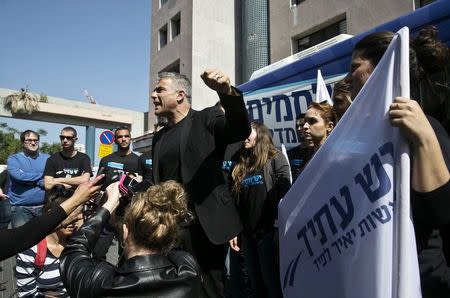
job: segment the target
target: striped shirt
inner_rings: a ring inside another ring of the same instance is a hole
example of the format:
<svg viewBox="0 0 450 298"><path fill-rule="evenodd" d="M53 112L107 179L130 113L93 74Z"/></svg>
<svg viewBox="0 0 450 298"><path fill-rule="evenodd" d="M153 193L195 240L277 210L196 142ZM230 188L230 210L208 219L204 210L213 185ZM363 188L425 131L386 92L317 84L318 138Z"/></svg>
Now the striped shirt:
<svg viewBox="0 0 450 298"><path fill-rule="evenodd" d="M59 259L57 258L47 249L47 253L44 265L42 270L37 269L35 263L35 259L37 252L37 245L36 245L22 252L17 255L17 259L15 273L17 281L17 285L18 297L44 297L46 294L53 297L68 297L67 292L61 280L59 270Z"/></svg>

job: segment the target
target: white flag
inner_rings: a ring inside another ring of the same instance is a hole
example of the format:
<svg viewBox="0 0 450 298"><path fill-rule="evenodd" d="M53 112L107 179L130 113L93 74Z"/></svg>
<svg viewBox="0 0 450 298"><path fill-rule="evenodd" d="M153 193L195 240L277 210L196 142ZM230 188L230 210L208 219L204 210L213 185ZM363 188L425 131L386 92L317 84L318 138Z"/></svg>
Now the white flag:
<svg viewBox="0 0 450 298"><path fill-rule="evenodd" d="M420 282L414 232L409 210L409 165L408 146L395 127L390 126L388 111L394 97L401 96L409 97L409 33L406 27L396 34L382 59L354 102L279 205L280 269L284 297L383 298L389 297L412 298L420 297Z"/></svg>
<svg viewBox="0 0 450 298"><path fill-rule="evenodd" d="M285 157L288 162L289 167L290 169L290 163L286 148L284 144L281 144L281 150ZM292 173L289 169L290 179L291 184L292 182Z"/></svg>
<svg viewBox="0 0 450 298"><path fill-rule="evenodd" d="M323 77L322 77L320 69L317 72L317 77L316 96L314 102L320 103L321 102L326 101L331 105L333 105L333 103L331 99L327 89Z"/></svg>

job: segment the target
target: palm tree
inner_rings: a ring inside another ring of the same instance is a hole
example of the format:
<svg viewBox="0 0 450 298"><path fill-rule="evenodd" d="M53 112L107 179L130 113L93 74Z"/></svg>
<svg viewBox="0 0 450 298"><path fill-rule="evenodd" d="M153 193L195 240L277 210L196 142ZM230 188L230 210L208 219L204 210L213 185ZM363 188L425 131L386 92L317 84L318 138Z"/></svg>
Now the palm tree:
<svg viewBox="0 0 450 298"><path fill-rule="evenodd" d="M30 114L35 111L39 111L39 98L35 96L30 94L27 89L22 88L19 92L11 94L3 98L3 104L5 109L13 113L17 113Z"/></svg>

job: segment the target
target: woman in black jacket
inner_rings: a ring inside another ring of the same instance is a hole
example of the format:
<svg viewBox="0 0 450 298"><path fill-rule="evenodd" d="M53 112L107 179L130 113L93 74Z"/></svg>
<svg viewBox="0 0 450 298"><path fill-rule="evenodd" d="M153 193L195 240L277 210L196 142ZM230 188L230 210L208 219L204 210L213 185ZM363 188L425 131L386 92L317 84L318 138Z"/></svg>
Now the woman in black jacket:
<svg viewBox="0 0 450 298"><path fill-rule="evenodd" d="M173 181L169 181L150 187L146 192L135 195L125 213L123 227L123 237L125 261L119 266L115 266L105 261L91 258L91 253L103 227L109 220L110 215L119 204L119 197L118 182L107 187L108 199L101 209L77 231L68 243L60 259L60 265L61 276L68 292L73 297L198 297L200 282L198 267L193 257L185 252L171 250L177 238L179 223L189 219L190 215L187 209L185 193L181 185Z"/></svg>

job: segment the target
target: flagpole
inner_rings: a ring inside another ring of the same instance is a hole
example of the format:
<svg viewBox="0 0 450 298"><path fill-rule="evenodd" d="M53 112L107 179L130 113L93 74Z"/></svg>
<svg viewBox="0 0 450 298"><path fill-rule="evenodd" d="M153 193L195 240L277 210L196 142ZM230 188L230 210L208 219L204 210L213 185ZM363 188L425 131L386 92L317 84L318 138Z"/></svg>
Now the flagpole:
<svg viewBox="0 0 450 298"><path fill-rule="evenodd" d="M409 264L411 264L411 256L406 253L408 251L407 247L411 241L410 237L415 234L410 230L411 226L410 211L410 168L409 145L396 128L398 136L398 151L399 165L396 169L396 176L400 180L398 184L399 189L396 189L397 197L398 221L397 232L396 234L398 263L397 264L397 298L407 298L411 297L412 289L409 282L411 278ZM409 31L408 27L404 27L399 31L398 38L400 38L399 46L401 47L400 64L397 70L400 77L400 93L402 97L410 98L409 54Z"/></svg>

